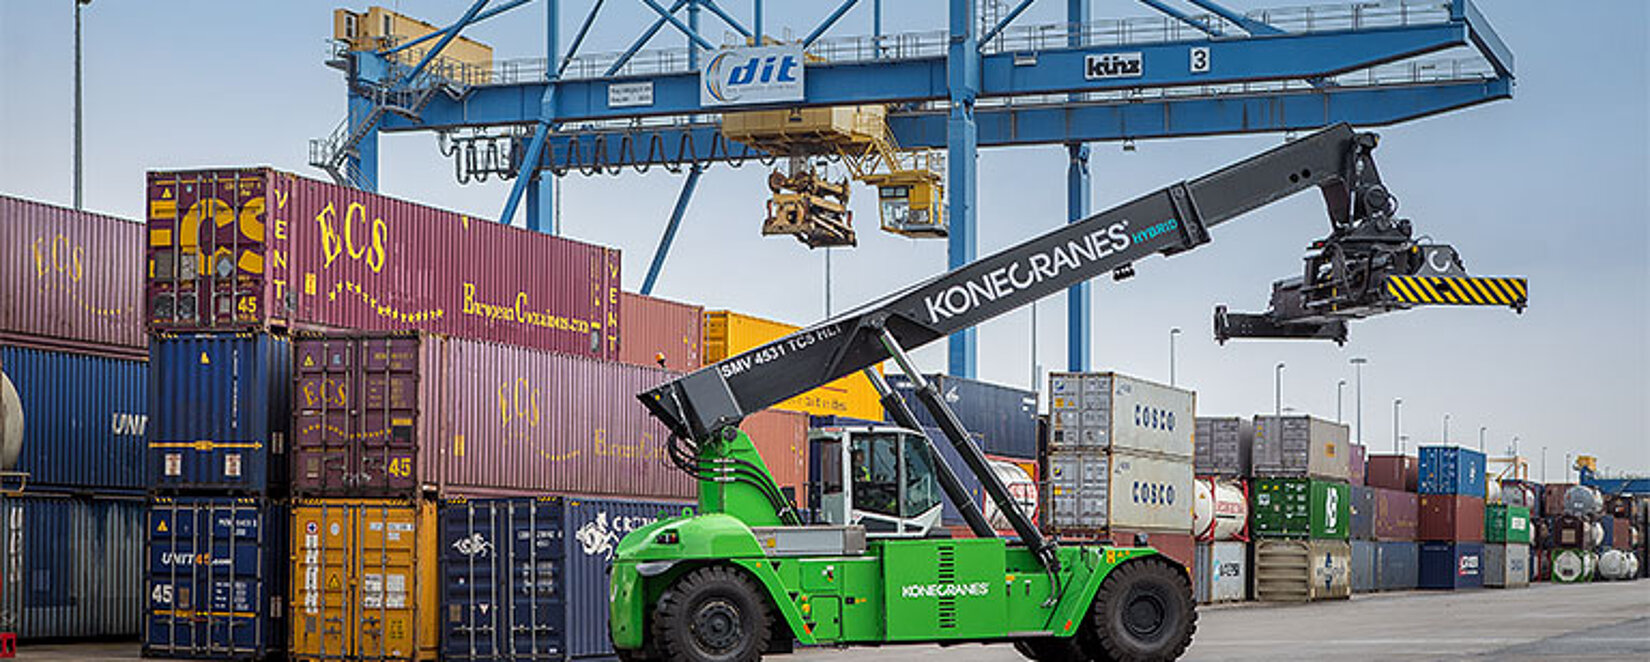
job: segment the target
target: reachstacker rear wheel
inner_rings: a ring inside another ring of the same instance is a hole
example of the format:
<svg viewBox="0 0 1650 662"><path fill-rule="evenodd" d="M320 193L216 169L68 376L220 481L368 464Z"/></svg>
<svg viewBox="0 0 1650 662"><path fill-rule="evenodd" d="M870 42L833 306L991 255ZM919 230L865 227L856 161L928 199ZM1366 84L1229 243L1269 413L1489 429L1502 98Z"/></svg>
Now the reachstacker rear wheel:
<svg viewBox="0 0 1650 662"><path fill-rule="evenodd" d="M1197 615L1190 585L1184 574L1176 570L1165 557L1154 556L1121 566L1107 576L1093 602L1081 630L1073 637L1024 639L1015 642L1015 649L1028 659L1043 662L1167 662L1179 658L1190 644L1196 629Z"/></svg>

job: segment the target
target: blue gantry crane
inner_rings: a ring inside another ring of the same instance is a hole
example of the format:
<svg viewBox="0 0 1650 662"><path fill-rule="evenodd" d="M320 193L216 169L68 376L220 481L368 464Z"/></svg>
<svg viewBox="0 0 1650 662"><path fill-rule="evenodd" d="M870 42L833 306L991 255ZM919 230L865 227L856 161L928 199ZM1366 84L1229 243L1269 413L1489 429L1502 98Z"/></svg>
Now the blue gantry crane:
<svg viewBox="0 0 1650 662"><path fill-rule="evenodd" d="M381 13L336 15L333 65L345 71L349 94L348 115L331 135L311 142L311 162L344 184L376 190L380 132L434 131L462 181L495 176L515 180L499 221L512 222L523 203L526 228L555 234L554 179L570 172L615 174L657 166L686 174L642 289L652 290L704 168L720 163L792 161L794 179L799 156L876 160L843 145L869 143L942 156L943 172L932 178L936 196L943 190L943 222L924 236L944 236L952 269L976 259L977 150L985 146L1060 145L1067 159L1068 220L1089 215L1090 143L1116 141L1131 149L1136 140L1243 133L1305 131L1338 122L1377 127L1512 97L1514 56L1470 0L1370 2L1238 12L1214 0L1139 0L1154 16L1096 20L1088 0L1064 0L1064 22L1041 25L1016 24L1033 0L947 0L947 25L925 32L884 33L882 0L842 0L801 38L777 38L763 20L764 0L750 0L748 13L732 11L729 0L637 0L655 15L623 52L587 54L580 49L608 0L594 0L564 50L560 0L539 0L547 27L544 57L516 60L455 54L464 29L534 0L474 0L461 17L444 27L403 30L364 24ZM777 133L727 135L723 119L776 110L800 116L812 109L874 109L878 124L847 142ZM1090 369L1090 299L1086 283L1068 291L1068 370ZM949 338L948 372L973 377L976 363L975 333L968 329ZM830 36L850 14L870 16L869 35ZM687 41L683 47L650 48L667 28ZM707 37L706 14L731 38L719 44ZM906 188L879 184L881 203Z"/></svg>

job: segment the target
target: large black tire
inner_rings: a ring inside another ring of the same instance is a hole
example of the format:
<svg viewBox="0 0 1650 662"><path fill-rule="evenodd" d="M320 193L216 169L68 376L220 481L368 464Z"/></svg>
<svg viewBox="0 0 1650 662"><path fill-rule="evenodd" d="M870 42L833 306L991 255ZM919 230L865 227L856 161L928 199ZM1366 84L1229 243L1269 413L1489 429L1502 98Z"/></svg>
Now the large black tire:
<svg viewBox="0 0 1650 662"><path fill-rule="evenodd" d="M712 566L693 571L680 578L662 594L654 610L652 632L661 658L675 662L756 662L769 647L772 627L771 610L756 584L741 572L728 567Z"/></svg>
<svg viewBox="0 0 1650 662"><path fill-rule="evenodd" d="M1103 582L1091 607L1087 627L1092 634L1090 656L1095 659L1117 662L1169 662L1182 656L1190 644L1196 629L1196 612L1191 587L1185 575L1164 557L1153 556L1124 564L1113 570Z"/></svg>
<svg viewBox="0 0 1650 662"><path fill-rule="evenodd" d="M1027 659L1037 662L1090 662L1090 658L1078 644L1076 636L1065 638L1040 638L1016 640L1013 644L1017 652Z"/></svg>

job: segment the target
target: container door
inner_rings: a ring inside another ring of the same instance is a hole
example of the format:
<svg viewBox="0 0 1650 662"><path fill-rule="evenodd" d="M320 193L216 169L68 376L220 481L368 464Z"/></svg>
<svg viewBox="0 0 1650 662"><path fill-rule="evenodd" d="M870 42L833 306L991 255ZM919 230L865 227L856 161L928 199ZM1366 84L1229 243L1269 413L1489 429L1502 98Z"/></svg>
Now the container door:
<svg viewBox="0 0 1650 662"><path fill-rule="evenodd" d="M511 650L521 657L537 660L566 653L566 600L564 582L563 506L560 499L514 500L510 505L507 549L508 561L504 568L503 597L510 609Z"/></svg>
<svg viewBox="0 0 1650 662"><path fill-rule="evenodd" d="M361 399L359 405L357 430L359 437L357 462L363 488L373 494L412 494L418 491L418 477L414 464L418 441L415 434L419 403L419 338L414 336L359 340Z"/></svg>
<svg viewBox="0 0 1650 662"><path fill-rule="evenodd" d="M349 573L355 545L351 505L310 504L294 508L293 525L295 568L293 574L294 614L291 636L291 651L296 658L333 657L348 655L353 651L354 614L351 608L351 577Z"/></svg>
<svg viewBox="0 0 1650 662"><path fill-rule="evenodd" d="M352 378L355 353L348 342L329 339L303 339L296 346L297 381L294 394L293 479L295 490L302 494L347 494L355 481L350 442L357 437L350 411L356 405L357 385Z"/></svg>
<svg viewBox="0 0 1650 662"><path fill-rule="evenodd" d="M443 632L443 654L447 660L474 660L499 658L507 649L500 641L511 632L497 592L506 589L509 567L502 560L508 549L510 532L500 519L503 502L489 500L451 502L444 506L441 515Z"/></svg>
<svg viewBox="0 0 1650 662"><path fill-rule="evenodd" d="M353 567L359 594L354 606L359 630L354 651L357 656L367 659L412 659L419 653L422 633L419 618L419 579L418 510L400 505L361 505L356 521L359 552Z"/></svg>

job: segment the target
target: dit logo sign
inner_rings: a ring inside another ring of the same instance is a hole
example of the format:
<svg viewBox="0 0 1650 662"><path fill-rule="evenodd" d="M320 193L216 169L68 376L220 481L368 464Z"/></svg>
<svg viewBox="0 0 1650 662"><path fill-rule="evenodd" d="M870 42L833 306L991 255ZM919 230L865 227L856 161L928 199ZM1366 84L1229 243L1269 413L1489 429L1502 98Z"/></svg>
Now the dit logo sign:
<svg viewBox="0 0 1650 662"><path fill-rule="evenodd" d="M786 45L730 49L719 51L708 60L701 72L700 89L702 106L714 106L801 101L804 97L804 59L800 45Z"/></svg>

